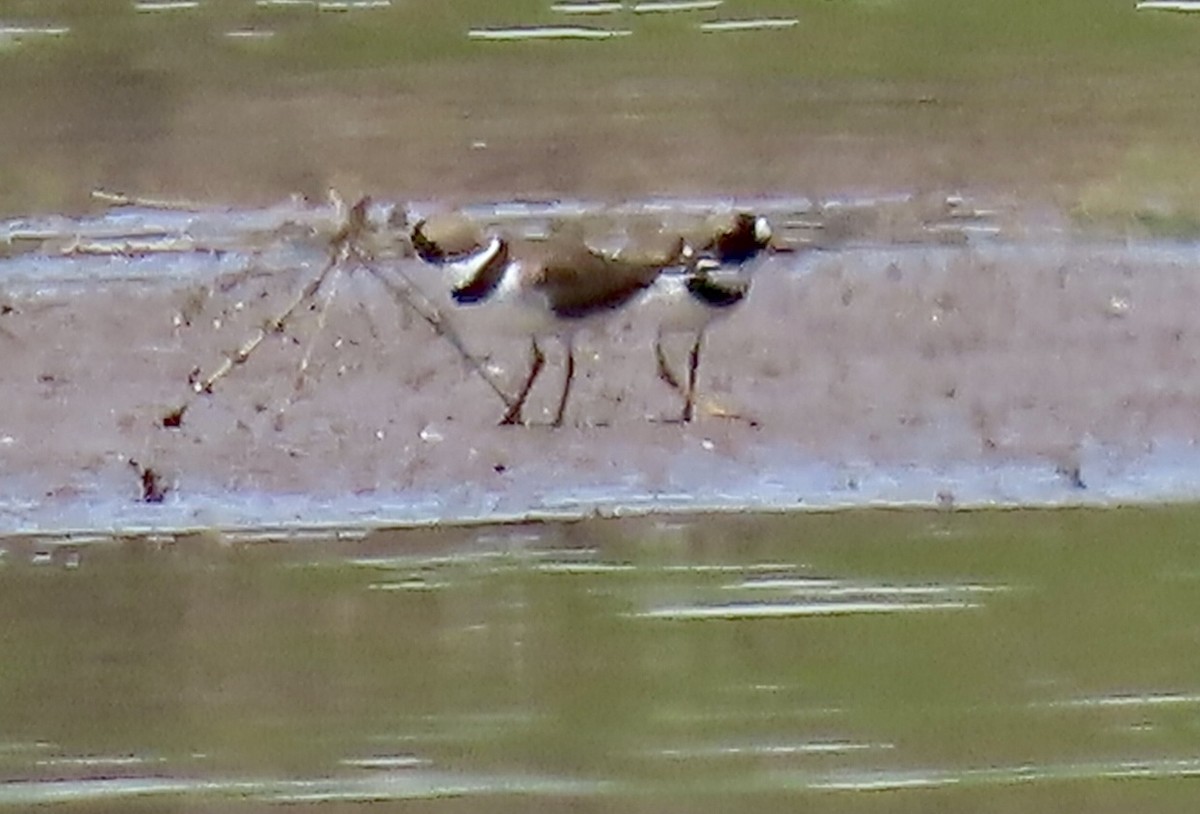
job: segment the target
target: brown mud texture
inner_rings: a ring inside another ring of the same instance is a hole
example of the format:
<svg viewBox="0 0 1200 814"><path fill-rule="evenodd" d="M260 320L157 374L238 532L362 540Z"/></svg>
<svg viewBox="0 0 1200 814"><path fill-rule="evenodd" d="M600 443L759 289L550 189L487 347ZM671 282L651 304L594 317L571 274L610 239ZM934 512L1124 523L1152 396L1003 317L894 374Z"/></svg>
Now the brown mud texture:
<svg viewBox="0 0 1200 814"><path fill-rule="evenodd" d="M517 487L622 482L669 492L681 460L720 489L723 471L809 462L871 466L991 466L1030 461L1084 486L1080 450L1092 444L1133 458L1166 441L1191 447L1200 435L1200 327L1194 314L1200 283L1185 248L1088 242L1058 238L809 247L767 259L757 270L747 302L710 328L701 358L697 418L687 425L660 420L678 415L680 398L655 376L654 330L632 306L599 330L577 337L577 381L564 427L548 427L562 373L562 348L548 340L548 365L527 406L528 426L497 427L505 406L446 340L363 268L341 268L206 395L192 387L259 332L319 273L320 256L269 272L248 264L193 277L171 276L169 257L115 258L110 263L161 263L163 275L66 282L8 275L0 315L0 469L8 496L49 504L113 496L159 503L198 489L337 496L426 492L467 484L500 494ZM488 372L513 390L524 374L529 342L496 328L501 316L454 308L435 273L413 258L390 260L444 311ZM689 337L674 337L666 345L674 365L683 365ZM34 268L36 256L10 260Z"/></svg>

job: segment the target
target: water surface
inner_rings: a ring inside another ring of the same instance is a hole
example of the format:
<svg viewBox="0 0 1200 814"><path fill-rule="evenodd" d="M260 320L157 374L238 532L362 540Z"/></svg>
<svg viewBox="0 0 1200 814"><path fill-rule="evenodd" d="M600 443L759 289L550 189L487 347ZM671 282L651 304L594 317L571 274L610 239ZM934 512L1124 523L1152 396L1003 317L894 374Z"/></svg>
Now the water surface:
<svg viewBox="0 0 1200 814"><path fill-rule="evenodd" d="M63 800L79 811L124 810L134 802L189 810L273 810L280 801L327 801L348 812L378 800L405 801L429 811L793 811L798 803L836 811L1187 811L1194 804L1200 752L1196 509L947 513L889 512L621 521L479 529L376 532L358 540L318 539L231 545L210 534L56 546L10 538L0 562L0 612L5 617L0 692L0 807Z"/></svg>
<svg viewBox="0 0 1200 814"><path fill-rule="evenodd" d="M1130 226L1147 219L1169 231L1196 232L1194 134L1200 131L1194 16L1137 10L1129 0L836 2L608 3L591 15L552 0L407 0L403 2L276 2L249 0L178 2L0 0L0 213L80 210L95 187L223 204L263 204L297 191L315 197L334 184L349 198L361 193L458 201L519 196L644 196L650 194L835 194L858 189L988 189ZM518 33L501 41L470 35L497 31ZM557 28L575 38L527 38Z"/></svg>

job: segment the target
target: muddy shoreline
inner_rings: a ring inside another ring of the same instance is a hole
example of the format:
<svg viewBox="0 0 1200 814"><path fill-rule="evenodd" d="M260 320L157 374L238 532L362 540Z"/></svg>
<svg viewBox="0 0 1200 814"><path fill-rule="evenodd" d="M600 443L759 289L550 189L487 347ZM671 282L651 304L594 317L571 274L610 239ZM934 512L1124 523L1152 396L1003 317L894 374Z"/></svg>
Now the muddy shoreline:
<svg viewBox="0 0 1200 814"><path fill-rule="evenodd" d="M759 270L747 304L712 329L701 365L701 415L687 427L657 422L678 409L677 398L654 375L651 326L632 309L602 335L581 338L579 380L566 428L544 427L560 372L561 350L551 346L548 371L531 401L531 427L496 427L502 404L427 325L401 307L373 275L348 269L206 396L191 396L188 381L218 365L305 286L324 263L319 210L297 209L282 237L266 228L272 210L182 215L115 208L101 218L75 224L76 247L49 238L0 262L1 338L7 363L0 372L0 528L8 532L354 527L576 517L621 513L807 509L871 506L1103 505L1196 499L1200 491L1200 331L1190 306L1200 294L1192 243L1101 240L1027 224L1009 210L972 203L973 218L948 217L915 197L901 218L892 198L859 204L856 217L826 206L827 225L787 215L797 252L777 255ZM473 313L459 325L468 344L504 382L519 379L525 348ZM411 258L381 259L416 282L447 311L453 311L432 272ZM172 250L137 249L134 223L160 226L160 240L193 240ZM10 247L31 239L37 223L7 221ZM190 404L181 427L164 429L161 417L184 401ZM223 237L217 222L252 228Z"/></svg>

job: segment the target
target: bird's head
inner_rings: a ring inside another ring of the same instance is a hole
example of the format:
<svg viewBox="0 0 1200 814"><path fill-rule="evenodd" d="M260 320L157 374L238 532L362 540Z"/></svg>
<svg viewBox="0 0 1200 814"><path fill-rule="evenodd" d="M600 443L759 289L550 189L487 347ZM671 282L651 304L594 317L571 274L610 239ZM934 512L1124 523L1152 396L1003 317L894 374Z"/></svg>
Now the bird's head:
<svg viewBox="0 0 1200 814"><path fill-rule="evenodd" d="M710 242L700 247L700 254L713 256L720 263L740 264L750 260L769 247L773 234L769 223L764 217L745 212L739 212L731 217L727 216L721 219Z"/></svg>
<svg viewBox="0 0 1200 814"><path fill-rule="evenodd" d="M460 213L446 213L418 220L411 230L410 239L414 250L421 259L431 264L443 264L464 259L480 251L486 244L483 232L479 225Z"/></svg>

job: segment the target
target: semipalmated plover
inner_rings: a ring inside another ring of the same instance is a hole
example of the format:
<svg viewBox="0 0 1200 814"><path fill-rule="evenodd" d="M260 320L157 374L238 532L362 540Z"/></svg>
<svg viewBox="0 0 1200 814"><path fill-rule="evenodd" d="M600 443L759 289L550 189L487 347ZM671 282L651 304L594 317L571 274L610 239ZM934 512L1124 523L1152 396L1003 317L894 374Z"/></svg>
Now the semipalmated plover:
<svg viewBox="0 0 1200 814"><path fill-rule="evenodd" d="M590 322L623 307L656 282L664 268L683 263L685 243L682 237L676 239L668 250L634 256L602 253L588 246L581 235L564 230L544 241L515 243L502 236L484 237L478 227L461 219L449 219L443 224L417 223L412 230L413 247L422 259L446 269L455 303L465 306L485 304L505 309L502 324L505 332L530 336L530 370L500 424L523 424L522 409L546 360L537 340L552 335L563 343L566 355L563 384L552 426L562 425L575 370L573 341L576 333Z"/></svg>
<svg viewBox="0 0 1200 814"><path fill-rule="evenodd" d="M714 320L728 313L748 295L750 284L749 263L768 247L772 234L767 219L743 212L708 218L700 228L688 232L687 263L682 269L668 270L661 274L644 297L646 307L653 311L658 324L655 352L659 378L683 395L684 403L679 421L685 423L693 419L697 373L705 330ZM687 379L682 382L669 366L663 344L665 334L694 333L694 340L688 355Z"/></svg>

